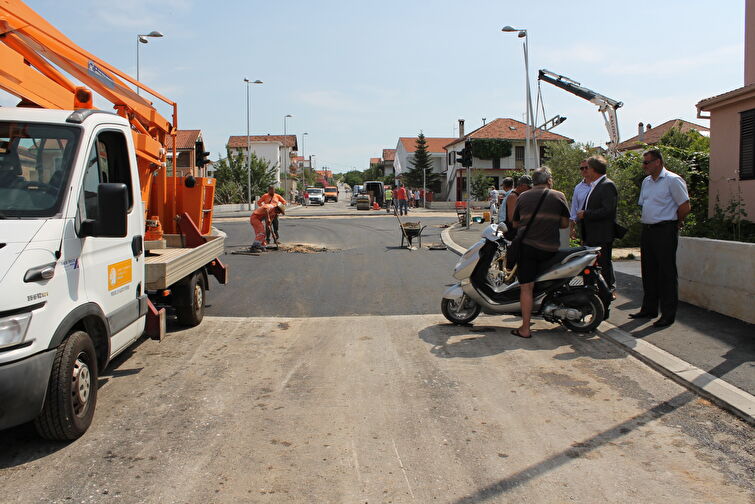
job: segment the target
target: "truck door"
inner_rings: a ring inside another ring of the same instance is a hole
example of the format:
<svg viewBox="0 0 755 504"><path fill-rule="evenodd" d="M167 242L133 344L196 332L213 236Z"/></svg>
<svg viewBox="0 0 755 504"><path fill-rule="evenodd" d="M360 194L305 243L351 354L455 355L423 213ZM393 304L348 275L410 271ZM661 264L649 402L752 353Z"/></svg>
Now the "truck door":
<svg viewBox="0 0 755 504"><path fill-rule="evenodd" d="M144 254L142 250L143 220L138 195L138 180L132 178L131 160L126 137L122 130L102 128L94 134L88 147L81 191L78 204L77 222L98 218L98 184L103 183L124 183L128 188L129 199L128 228L127 236L122 238L111 238L87 236L82 238L81 267L84 273L87 297L101 307L109 322L111 333L111 354L115 353L141 335L144 325L144 319L141 315L144 307Z"/></svg>

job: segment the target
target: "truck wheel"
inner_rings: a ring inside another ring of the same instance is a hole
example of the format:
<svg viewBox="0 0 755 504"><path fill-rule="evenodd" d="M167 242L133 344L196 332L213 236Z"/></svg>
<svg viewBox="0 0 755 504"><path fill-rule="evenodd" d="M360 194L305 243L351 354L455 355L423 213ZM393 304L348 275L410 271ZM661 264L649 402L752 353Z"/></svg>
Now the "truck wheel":
<svg viewBox="0 0 755 504"><path fill-rule="evenodd" d="M176 306L176 312L178 320L180 324L188 327L193 327L199 325L203 319L205 299L205 285L204 278L201 273L195 273L189 282L186 294L190 298L182 300L182 306Z"/></svg>
<svg viewBox="0 0 755 504"><path fill-rule="evenodd" d="M75 331L57 349L45 400L41 414L35 419L34 424L38 434L46 439L64 441L77 439L86 432L92 421L96 405L98 373L96 353L91 339L85 331Z"/></svg>

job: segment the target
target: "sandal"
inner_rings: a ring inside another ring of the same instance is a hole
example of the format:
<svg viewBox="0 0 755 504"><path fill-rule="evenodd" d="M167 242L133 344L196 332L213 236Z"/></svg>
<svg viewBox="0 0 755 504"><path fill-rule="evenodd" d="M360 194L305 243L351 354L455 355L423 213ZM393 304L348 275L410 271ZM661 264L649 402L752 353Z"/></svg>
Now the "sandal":
<svg viewBox="0 0 755 504"><path fill-rule="evenodd" d="M532 333L531 333L528 335L524 335L520 333L519 329L513 329L512 331L511 329L511 334L519 337L522 338L528 339L532 337Z"/></svg>

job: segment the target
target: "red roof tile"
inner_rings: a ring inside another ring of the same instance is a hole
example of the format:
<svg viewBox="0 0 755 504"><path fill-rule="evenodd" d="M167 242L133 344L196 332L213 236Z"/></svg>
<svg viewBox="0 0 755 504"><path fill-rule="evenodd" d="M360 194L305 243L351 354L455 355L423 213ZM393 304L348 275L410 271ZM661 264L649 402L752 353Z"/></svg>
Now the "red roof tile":
<svg viewBox="0 0 755 504"><path fill-rule="evenodd" d="M176 150L193 149L201 134L201 130L177 130L176 139ZM172 136L168 136L166 142L166 149L171 151L173 147Z"/></svg>
<svg viewBox="0 0 755 504"><path fill-rule="evenodd" d="M494 120L466 135L465 138L488 138L512 140L525 140L527 125L523 122L508 118L498 118ZM537 131L537 141L562 141L573 142L572 138L546 131ZM460 141L462 138L456 138L445 144L445 148Z"/></svg>
<svg viewBox="0 0 755 504"><path fill-rule="evenodd" d="M728 92L704 99L696 104L696 108L699 110L709 110L731 99L749 98L755 90L755 84L748 84L748 85L732 90Z"/></svg>
<svg viewBox="0 0 755 504"><path fill-rule="evenodd" d="M638 135L619 143L617 147L619 151L622 151L642 148L642 144L654 145L658 143L663 136L674 127L680 128L682 132L686 132L690 130L696 130L700 132L710 132L709 128L707 127L679 119L675 119L664 122L660 125L645 131L641 142Z"/></svg>
<svg viewBox="0 0 755 504"><path fill-rule="evenodd" d="M444 153L444 146L455 139L451 138L445 138L425 137L428 152L435 153ZM400 137L399 139L408 153L412 153L416 151L416 137Z"/></svg>
<svg viewBox="0 0 755 504"><path fill-rule="evenodd" d="M382 159L385 161L394 161L395 159L395 155L396 149L383 149L382 154Z"/></svg>
<svg viewBox="0 0 755 504"><path fill-rule="evenodd" d="M370 164L378 164L382 162L381 158L372 157L374 158L370 158Z"/></svg>
<svg viewBox="0 0 755 504"><path fill-rule="evenodd" d="M293 150L298 150L297 135L250 135L251 142L280 142L283 147L295 149ZM247 145L247 136L231 136L227 144L227 148L233 148L244 149Z"/></svg>

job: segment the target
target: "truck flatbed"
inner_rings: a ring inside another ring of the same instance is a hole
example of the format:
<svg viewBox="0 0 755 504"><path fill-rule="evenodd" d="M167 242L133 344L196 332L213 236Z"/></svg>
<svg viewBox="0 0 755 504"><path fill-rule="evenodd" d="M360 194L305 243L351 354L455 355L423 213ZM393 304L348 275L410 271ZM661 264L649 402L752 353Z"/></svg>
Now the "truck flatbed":
<svg viewBox="0 0 755 504"><path fill-rule="evenodd" d="M207 237L207 242L194 248L181 248L181 235L165 235L167 247L149 250L145 259L146 290L150 291L168 288L175 283L222 255L224 251L225 233L214 228L213 234Z"/></svg>

